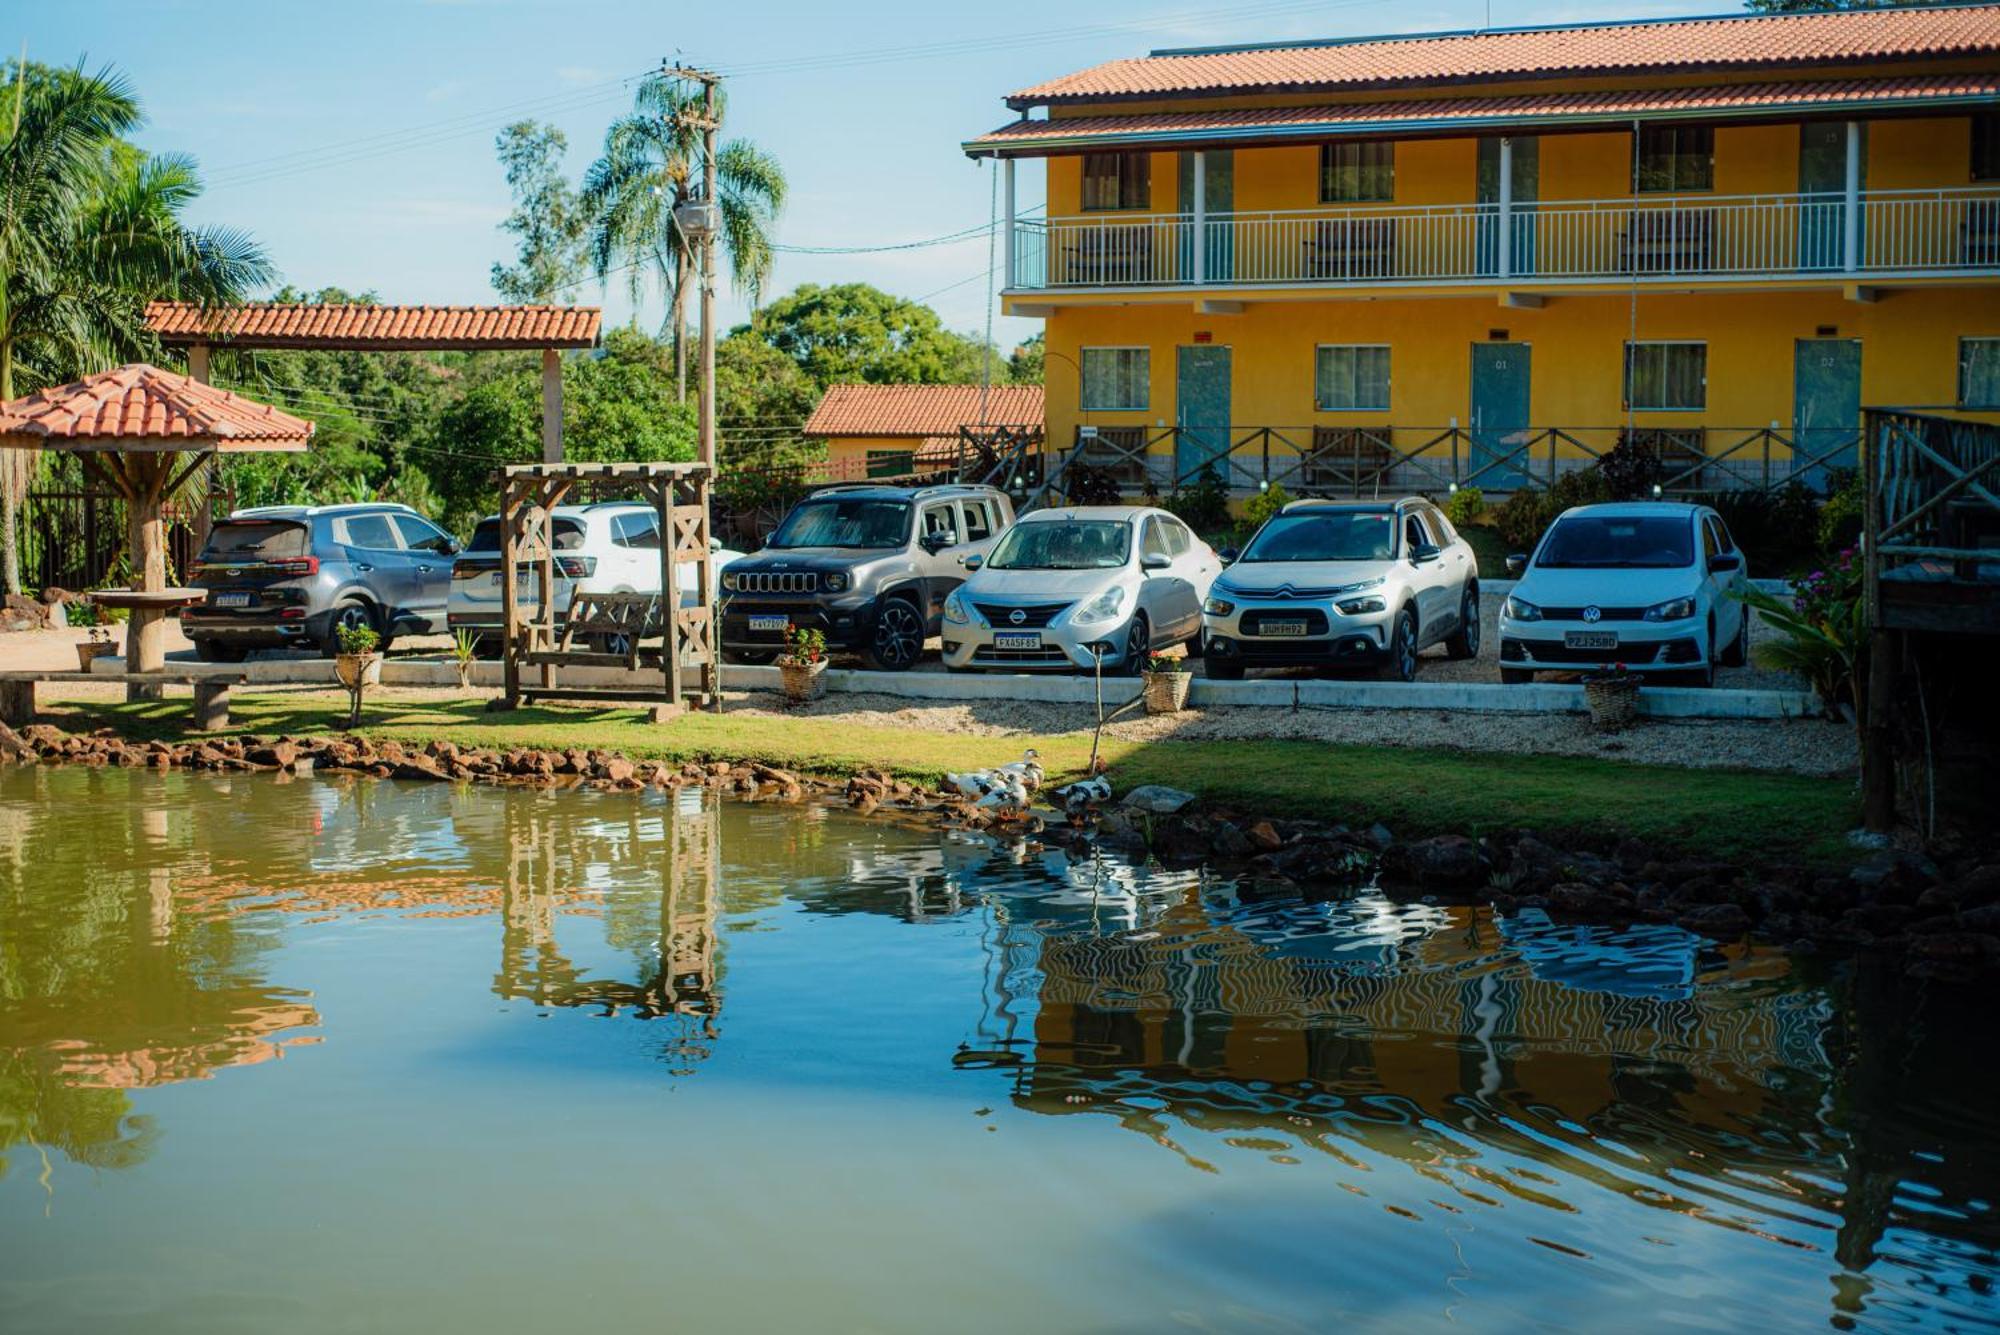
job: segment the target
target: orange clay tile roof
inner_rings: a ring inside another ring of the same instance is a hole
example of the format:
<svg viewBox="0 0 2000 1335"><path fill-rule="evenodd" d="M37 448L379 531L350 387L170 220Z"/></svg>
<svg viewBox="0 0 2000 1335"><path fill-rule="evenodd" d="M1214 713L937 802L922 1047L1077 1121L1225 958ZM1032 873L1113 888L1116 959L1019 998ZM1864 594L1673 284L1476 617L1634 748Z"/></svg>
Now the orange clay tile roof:
<svg viewBox="0 0 2000 1335"><path fill-rule="evenodd" d="M1261 47L1164 52L1109 62L1016 92L1006 100L1013 107L1185 95L1334 90L1619 73L1769 69L1931 58L1975 57L2000 53L2000 4L1699 18L1429 35L1422 34Z"/></svg>
<svg viewBox="0 0 2000 1335"><path fill-rule="evenodd" d="M206 310L191 303L157 301L147 306L147 324L169 345L225 342L241 347L341 350L479 350L592 347L597 341L602 311L590 306L415 306L299 303L251 303L223 310Z"/></svg>
<svg viewBox="0 0 2000 1335"><path fill-rule="evenodd" d="M964 145L971 154L1195 138L1211 141L1273 139L1348 133L1367 134L1429 128L1443 122L1463 133L1467 122L1488 125L1623 122L1636 115L1655 116L1698 113L1717 116L1809 111L1822 106L1891 106L1902 103L1993 102L2000 99L2000 74L1992 75L1936 75L1899 78L1757 84L1644 91L1569 92L1254 109L1148 113L1023 120L1005 125Z"/></svg>
<svg viewBox="0 0 2000 1335"><path fill-rule="evenodd" d="M144 364L130 364L0 404L0 446L78 450L303 450L315 430L314 424L234 393Z"/></svg>
<svg viewBox="0 0 2000 1335"><path fill-rule="evenodd" d="M1043 387L1036 385L996 385L988 389L986 411L982 420L980 384L844 384L830 386L801 432L809 436L895 436L955 438L959 427L980 425L1041 426L1044 413Z"/></svg>

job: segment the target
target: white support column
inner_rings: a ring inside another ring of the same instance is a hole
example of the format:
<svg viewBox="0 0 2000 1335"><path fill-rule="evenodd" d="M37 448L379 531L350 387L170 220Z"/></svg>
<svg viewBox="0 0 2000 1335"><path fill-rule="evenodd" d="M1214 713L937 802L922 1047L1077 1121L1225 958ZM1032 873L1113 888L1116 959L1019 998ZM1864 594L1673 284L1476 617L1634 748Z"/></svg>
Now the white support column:
<svg viewBox="0 0 2000 1335"><path fill-rule="evenodd" d="M1003 287L1014 287L1016 278L1016 221L1017 213L1016 190L1016 159L1009 157L1003 159L1003 186L1005 198L1004 255L1002 262Z"/></svg>
<svg viewBox="0 0 2000 1335"><path fill-rule="evenodd" d="M1512 192L1512 161L1513 147L1511 137L1502 136L1499 143L1497 192L1498 208L1497 272L1502 277L1511 276L1512 264L1511 228L1513 203Z"/></svg>
<svg viewBox="0 0 2000 1335"><path fill-rule="evenodd" d="M1862 124L1856 120L1846 123L1846 149L1843 214L1843 269L1851 273L1857 271L1861 260L1861 214L1860 189L1862 174Z"/></svg>
<svg viewBox="0 0 2000 1335"><path fill-rule="evenodd" d="M1192 188L1193 198L1190 211L1192 215L1193 238L1192 249L1192 281L1197 287L1206 283L1206 152L1196 148L1193 153Z"/></svg>

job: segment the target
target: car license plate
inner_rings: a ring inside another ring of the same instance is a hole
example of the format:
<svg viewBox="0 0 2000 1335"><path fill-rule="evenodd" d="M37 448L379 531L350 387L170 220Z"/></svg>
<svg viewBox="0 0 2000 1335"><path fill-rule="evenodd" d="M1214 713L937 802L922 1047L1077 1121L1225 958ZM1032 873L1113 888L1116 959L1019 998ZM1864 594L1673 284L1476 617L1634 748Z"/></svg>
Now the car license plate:
<svg viewBox="0 0 2000 1335"><path fill-rule="evenodd" d="M753 632L785 632L790 619L783 615L751 615L748 619L748 629Z"/></svg>
<svg viewBox="0 0 2000 1335"><path fill-rule="evenodd" d="M1593 632L1566 632L1564 638L1565 648L1588 650L1612 650L1618 648L1618 638L1615 633Z"/></svg>
<svg viewBox="0 0 2000 1335"><path fill-rule="evenodd" d="M243 608L251 605L251 595L243 592L226 592L215 594L213 601L213 605L224 608Z"/></svg>
<svg viewBox="0 0 2000 1335"><path fill-rule="evenodd" d="M995 632L995 648L1001 650L1036 650L1042 648L1042 636L1037 632Z"/></svg>
<svg viewBox="0 0 2000 1335"><path fill-rule="evenodd" d="M1305 620L1276 620L1264 619L1259 626L1259 634L1266 636L1280 636L1301 637L1307 634L1307 624Z"/></svg>

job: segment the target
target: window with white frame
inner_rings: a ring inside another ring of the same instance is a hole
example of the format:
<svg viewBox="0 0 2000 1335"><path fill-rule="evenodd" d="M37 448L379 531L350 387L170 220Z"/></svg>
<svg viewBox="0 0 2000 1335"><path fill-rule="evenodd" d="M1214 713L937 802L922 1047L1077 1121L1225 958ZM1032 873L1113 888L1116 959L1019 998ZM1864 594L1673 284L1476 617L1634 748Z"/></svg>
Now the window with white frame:
<svg viewBox="0 0 2000 1335"><path fill-rule="evenodd" d="M1706 344L1702 342L1661 341L1627 343L1624 395L1627 406L1634 410L1699 410L1705 407L1706 369Z"/></svg>
<svg viewBox="0 0 2000 1335"><path fill-rule="evenodd" d="M1081 349L1081 408L1085 411L1143 411L1149 404L1149 349L1144 347L1104 347Z"/></svg>
<svg viewBox="0 0 2000 1335"><path fill-rule="evenodd" d="M1387 345L1322 345L1316 348L1315 373L1315 408L1320 411L1385 411L1389 408L1390 350Z"/></svg>
<svg viewBox="0 0 2000 1335"><path fill-rule="evenodd" d="M2000 410L2000 338L1961 338L1960 343L1958 403L1961 408L1985 410Z"/></svg>

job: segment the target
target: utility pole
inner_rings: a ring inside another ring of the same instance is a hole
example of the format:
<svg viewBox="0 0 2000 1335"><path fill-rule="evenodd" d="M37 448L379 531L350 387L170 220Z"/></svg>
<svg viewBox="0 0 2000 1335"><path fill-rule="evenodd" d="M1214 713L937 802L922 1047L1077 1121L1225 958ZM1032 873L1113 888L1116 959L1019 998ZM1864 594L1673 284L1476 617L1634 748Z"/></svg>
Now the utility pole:
<svg viewBox="0 0 2000 1335"><path fill-rule="evenodd" d="M700 284L699 460L713 470L717 459L715 384L715 243L721 222L717 192L717 153L720 122L719 74L676 65L674 75L703 85L702 105L699 115L683 113L679 121L683 127L702 131L702 182L699 198L676 209L676 220L683 237L697 243Z"/></svg>

